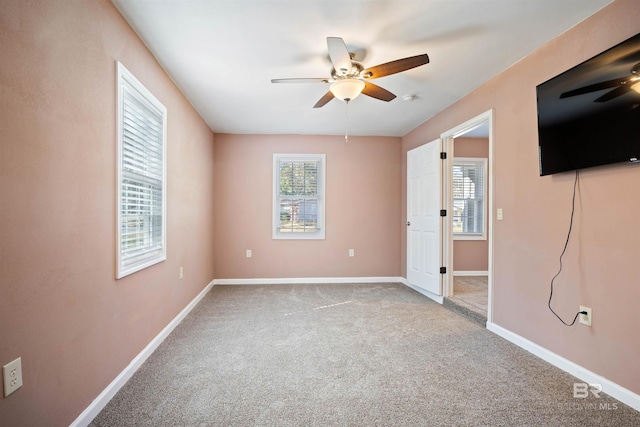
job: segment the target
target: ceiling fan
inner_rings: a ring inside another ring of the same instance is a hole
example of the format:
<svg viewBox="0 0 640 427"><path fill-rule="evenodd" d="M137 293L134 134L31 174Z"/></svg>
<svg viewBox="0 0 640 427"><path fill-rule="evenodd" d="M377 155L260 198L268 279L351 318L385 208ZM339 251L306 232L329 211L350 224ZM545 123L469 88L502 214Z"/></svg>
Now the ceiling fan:
<svg viewBox="0 0 640 427"><path fill-rule="evenodd" d="M400 59L365 69L361 62L355 59L355 55L349 52L342 38L336 37L327 37L327 43L329 55L333 67L330 78L296 78L272 79L271 83L330 83L329 91L315 104L313 108L321 108L335 97L348 103L361 93L380 100L388 102L394 99L396 95L368 81L370 80L405 71L429 63L429 56L425 54Z"/></svg>
<svg viewBox="0 0 640 427"><path fill-rule="evenodd" d="M605 102L623 95L632 90L640 93L640 63L636 63L631 69L631 76L623 77L582 87L577 89L562 93L559 98L565 98L589 93L602 90L614 88L603 95L594 100L594 102Z"/></svg>

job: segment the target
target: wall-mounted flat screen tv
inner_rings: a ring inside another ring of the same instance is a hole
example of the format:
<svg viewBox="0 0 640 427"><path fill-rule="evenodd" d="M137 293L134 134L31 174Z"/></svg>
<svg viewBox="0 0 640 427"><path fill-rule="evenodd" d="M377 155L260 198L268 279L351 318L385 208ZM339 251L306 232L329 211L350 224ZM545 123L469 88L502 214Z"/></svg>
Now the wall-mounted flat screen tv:
<svg viewBox="0 0 640 427"><path fill-rule="evenodd" d="M537 97L540 175L545 175L620 162L638 162L640 158L640 34L627 40L551 79L537 86Z"/></svg>

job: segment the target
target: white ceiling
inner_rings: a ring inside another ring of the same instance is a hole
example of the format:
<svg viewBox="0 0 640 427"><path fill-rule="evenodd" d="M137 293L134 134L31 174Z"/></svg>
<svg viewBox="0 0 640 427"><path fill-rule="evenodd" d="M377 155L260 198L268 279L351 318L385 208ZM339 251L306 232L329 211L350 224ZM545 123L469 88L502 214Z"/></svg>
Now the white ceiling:
<svg viewBox="0 0 640 427"><path fill-rule="evenodd" d="M256 134L311 134L334 135L344 134L348 122L349 135L402 136L530 53L611 2L607 0L144 0L111 0L215 133ZM396 94L397 98L388 103L362 95L347 105L336 98L320 109L311 108L328 90L327 84L271 84L272 78L329 77L331 68L325 38L329 36L342 37L347 45L367 67L427 52L431 63L411 70L377 79L374 83ZM404 95L417 95L414 101L403 101Z"/></svg>

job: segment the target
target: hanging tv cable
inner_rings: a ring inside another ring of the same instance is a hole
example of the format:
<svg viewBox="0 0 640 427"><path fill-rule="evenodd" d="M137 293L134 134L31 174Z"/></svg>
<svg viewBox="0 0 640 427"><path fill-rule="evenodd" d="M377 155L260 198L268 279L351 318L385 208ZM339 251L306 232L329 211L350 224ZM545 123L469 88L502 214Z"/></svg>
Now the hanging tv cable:
<svg viewBox="0 0 640 427"><path fill-rule="evenodd" d="M589 314L585 311L581 311L577 312L572 322L570 323L565 322L553 309L551 306L551 302L553 295L553 288L555 279L559 276L562 271L563 266L562 259L567 249L571 234L572 229L575 210L575 206L576 190L577 185L579 176L579 171L576 169L574 185L573 187L572 206L569 228L563 250L559 258L559 263L560 265L559 270L556 275L552 279L550 285L550 294L548 304L550 310L564 325L569 326L573 326L577 319L580 314Z"/></svg>

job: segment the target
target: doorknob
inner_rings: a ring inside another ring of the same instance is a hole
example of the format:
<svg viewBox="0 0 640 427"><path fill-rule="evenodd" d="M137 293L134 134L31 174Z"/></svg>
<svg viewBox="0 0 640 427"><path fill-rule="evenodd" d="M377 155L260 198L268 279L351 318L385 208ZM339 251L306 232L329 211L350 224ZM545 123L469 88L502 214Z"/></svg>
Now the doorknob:
<svg viewBox="0 0 640 427"><path fill-rule="evenodd" d="M408 226L410 226L410 221L407 221L406 224Z"/></svg>

